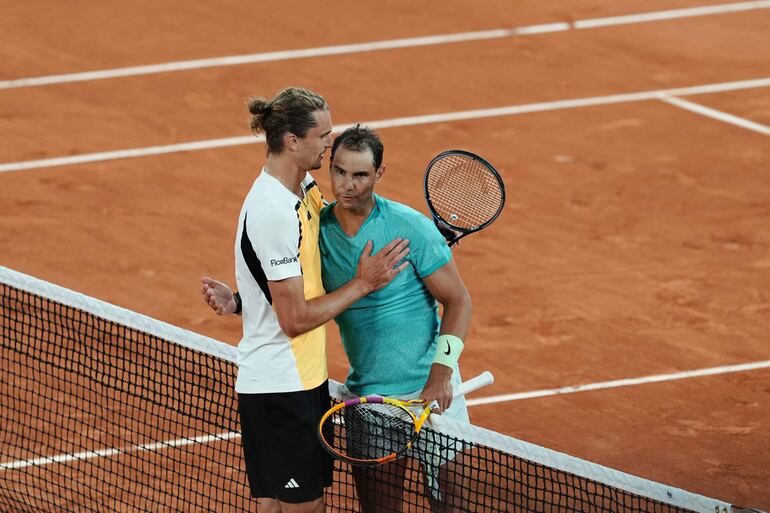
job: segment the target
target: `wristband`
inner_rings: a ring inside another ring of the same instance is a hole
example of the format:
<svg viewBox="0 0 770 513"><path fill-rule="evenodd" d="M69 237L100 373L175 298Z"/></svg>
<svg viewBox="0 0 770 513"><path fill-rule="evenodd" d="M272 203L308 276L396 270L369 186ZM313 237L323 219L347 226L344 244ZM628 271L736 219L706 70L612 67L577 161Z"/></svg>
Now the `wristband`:
<svg viewBox="0 0 770 513"><path fill-rule="evenodd" d="M234 312L234 314L241 314L242 310L242 300L240 295L239 292L235 292L234 294L233 292L233 298L236 304L236 308Z"/></svg>
<svg viewBox="0 0 770 513"><path fill-rule="evenodd" d="M453 335L441 335L437 337L436 352L433 359L433 363L437 363L451 368L455 367L457 363L464 346L463 340Z"/></svg>

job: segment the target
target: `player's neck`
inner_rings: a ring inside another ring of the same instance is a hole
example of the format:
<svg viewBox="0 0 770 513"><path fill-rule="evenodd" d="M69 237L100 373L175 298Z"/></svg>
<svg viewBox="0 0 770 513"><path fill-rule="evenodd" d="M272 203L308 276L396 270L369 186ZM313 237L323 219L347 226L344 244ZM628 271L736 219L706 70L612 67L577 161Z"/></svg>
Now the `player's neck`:
<svg viewBox="0 0 770 513"><path fill-rule="evenodd" d="M373 195L367 203L356 209L342 209L339 204L335 205L333 212L340 226L347 236L351 237L357 234L363 224L370 215L375 205L375 199Z"/></svg>
<svg viewBox="0 0 770 513"><path fill-rule="evenodd" d="M298 167L294 161L282 155L269 154L266 162L264 166L265 171L280 182L285 187L296 195L301 198L303 195L301 188L301 183L306 175L307 171Z"/></svg>

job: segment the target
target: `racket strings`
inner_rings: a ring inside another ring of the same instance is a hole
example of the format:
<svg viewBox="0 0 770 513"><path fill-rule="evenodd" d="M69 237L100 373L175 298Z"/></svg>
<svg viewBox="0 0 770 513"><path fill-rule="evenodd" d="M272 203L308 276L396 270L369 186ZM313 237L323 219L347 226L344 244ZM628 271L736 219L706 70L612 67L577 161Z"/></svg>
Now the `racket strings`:
<svg viewBox="0 0 770 513"><path fill-rule="evenodd" d="M402 451L407 447L414 437L414 422L410 415L402 409L391 405L363 403L340 409L327 419L322 432L325 442L339 455L359 460L369 460L373 462L377 460ZM327 426L333 426L334 430L328 430Z"/></svg>
<svg viewBox="0 0 770 513"><path fill-rule="evenodd" d="M494 219L501 209L503 201L503 190L498 178L482 163L472 158L462 155L450 155L435 162L428 171L427 182L428 199L438 216L448 225L465 230L474 230Z"/></svg>

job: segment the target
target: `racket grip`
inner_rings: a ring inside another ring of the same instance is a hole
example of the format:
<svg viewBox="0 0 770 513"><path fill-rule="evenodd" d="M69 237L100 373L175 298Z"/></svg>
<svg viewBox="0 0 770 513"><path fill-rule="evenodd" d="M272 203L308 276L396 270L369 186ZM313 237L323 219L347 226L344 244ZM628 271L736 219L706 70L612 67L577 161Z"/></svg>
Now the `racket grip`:
<svg viewBox="0 0 770 513"><path fill-rule="evenodd" d="M475 377L464 382L455 389L453 394L453 398L465 395L478 389L491 384L494 382L494 378L491 372L485 370L484 372Z"/></svg>

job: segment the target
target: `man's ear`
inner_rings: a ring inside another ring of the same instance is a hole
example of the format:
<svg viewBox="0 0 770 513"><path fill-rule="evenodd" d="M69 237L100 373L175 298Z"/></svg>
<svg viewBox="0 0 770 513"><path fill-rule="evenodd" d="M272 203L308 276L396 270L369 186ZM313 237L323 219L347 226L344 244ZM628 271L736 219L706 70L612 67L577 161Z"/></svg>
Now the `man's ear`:
<svg viewBox="0 0 770 513"><path fill-rule="evenodd" d="M375 172L375 183L378 183L383 177L386 169L386 165L381 165L379 169Z"/></svg>
<svg viewBox="0 0 770 513"><path fill-rule="evenodd" d="M284 148L288 149L290 151L297 151L299 142L299 138L294 134L290 132L286 132L283 137Z"/></svg>

